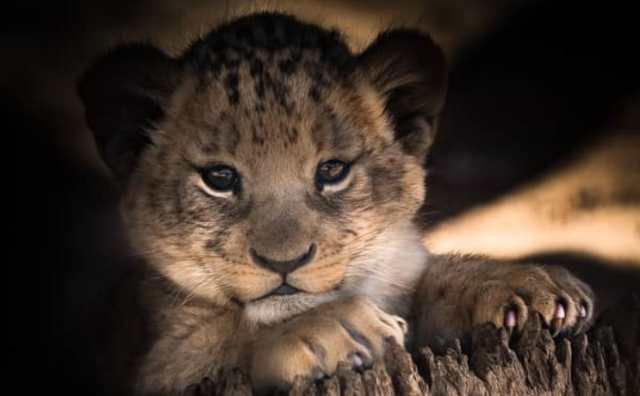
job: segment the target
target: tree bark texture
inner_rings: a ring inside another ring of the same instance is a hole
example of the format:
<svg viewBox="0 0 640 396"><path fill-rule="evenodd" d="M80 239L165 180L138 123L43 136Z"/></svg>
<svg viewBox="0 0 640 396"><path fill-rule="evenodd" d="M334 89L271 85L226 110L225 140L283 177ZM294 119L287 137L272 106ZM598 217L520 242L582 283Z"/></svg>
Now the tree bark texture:
<svg viewBox="0 0 640 396"><path fill-rule="evenodd" d="M538 315L532 316L521 335L509 341L505 332L490 325L480 326L473 331L468 351L456 340L444 354L436 354L429 348L424 348L412 356L398 345L390 344L383 361L364 371L356 371L346 366L340 366L334 376L314 382L298 379L287 395L293 396L314 395L340 396L391 395L435 395L439 396L478 395L507 395L511 396L530 395L640 395L640 293L627 298L615 311L605 314L588 333L572 337L552 338ZM240 396L252 394L250 382L244 374L236 369L219 375L217 379L206 379L188 389L185 394L196 396L227 395ZM274 392L279 395L288 393Z"/></svg>

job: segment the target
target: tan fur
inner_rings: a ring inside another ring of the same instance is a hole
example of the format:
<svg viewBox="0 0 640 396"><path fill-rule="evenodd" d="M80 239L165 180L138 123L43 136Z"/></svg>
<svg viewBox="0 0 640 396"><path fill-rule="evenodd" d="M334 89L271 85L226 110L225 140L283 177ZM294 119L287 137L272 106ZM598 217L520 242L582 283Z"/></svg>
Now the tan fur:
<svg viewBox="0 0 640 396"><path fill-rule="evenodd" d="M337 42L299 51L294 44L273 50L250 47L250 57L242 59L233 35L228 35L229 46L219 49L205 40L201 45L207 66L175 66L175 62L152 53L155 70L174 73L180 68L179 75L162 81L177 81L172 91L160 90L148 97L162 101L163 116L146 127L151 143L143 147L127 179L121 210L132 249L145 265L141 282L132 282L137 290L125 304L140 308L145 345L130 353L132 391L141 394L176 393L206 376L215 376L219 370L239 366L248 371L258 389L268 386L286 387L297 375L310 376L333 373L339 360L368 363L383 356L383 340L390 336L403 343L408 319L417 343L435 343L465 334L475 324L488 321L502 327L505 307L517 306L521 325L528 309L539 310L550 321L559 297L568 303L564 328L577 326L577 303L593 303L587 287L565 272L532 266L502 265L476 258L430 260L412 220L425 199L423 156L431 143L444 98L446 75L442 54L424 35L398 32L380 38L357 59L353 58L341 69L323 59L343 50ZM251 250L280 262L300 257L313 243L317 252L310 262L285 275L287 283L300 291L290 295L269 295L283 282L283 276L256 263ZM201 170L220 163L233 167L241 176L241 186L232 193L215 193L202 181ZM91 111L110 87L90 75L83 91L97 136L106 141L102 153L112 153L103 134L112 132L112 123L102 130L102 108ZM322 189L316 185L315 173L319 163L335 158L351 164L349 175L338 187ZM291 30L298 28L297 22L268 15ZM125 335L130 322L121 319L119 324ZM278 43L278 27L274 29L272 41ZM334 40L316 32L322 42ZM153 80L144 74L143 83Z"/></svg>

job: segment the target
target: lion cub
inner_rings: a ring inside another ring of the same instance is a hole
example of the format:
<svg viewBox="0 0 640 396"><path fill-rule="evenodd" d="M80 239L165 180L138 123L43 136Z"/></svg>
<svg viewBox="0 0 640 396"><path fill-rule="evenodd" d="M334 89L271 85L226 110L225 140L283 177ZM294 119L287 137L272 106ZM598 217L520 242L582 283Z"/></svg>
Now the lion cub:
<svg viewBox="0 0 640 396"><path fill-rule="evenodd" d="M412 220L425 199L423 160L431 144L445 97L447 70L442 52L427 36L412 30L393 30L381 34L364 52L352 53L338 34L281 14L261 13L228 22L192 45L180 58L170 58L149 44L120 47L97 61L81 80L80 92L100 153L123 185L121 213L132 251L140 258L141 278L131 280L132 288L122 296L122 308L136 311L118 320L119 334L111 351L120 359L111 373L123 392L142 394L173 394L223 368L240 366L249 374L256 388L287 387L296 376L318 377L332 373L341 360L364 366L381 357L387 336L404 343L410 330L413 345L440 345L467 332L476 324L489 322L517 333L531 309L541 313L553 331L581 331L591 320L594 302L590 289L566 271L531 265L501 264L474 257L430 257Z"/></svg>

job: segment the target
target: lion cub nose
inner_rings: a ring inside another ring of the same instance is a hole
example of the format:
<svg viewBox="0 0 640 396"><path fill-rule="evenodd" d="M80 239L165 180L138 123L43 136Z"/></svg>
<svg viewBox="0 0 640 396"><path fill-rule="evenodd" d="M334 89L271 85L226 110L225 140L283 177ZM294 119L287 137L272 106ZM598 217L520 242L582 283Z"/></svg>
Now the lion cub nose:
<svg viewBox="0 0 640 396"><path fill-rule="evenodd" d="M290 273L312 261L316 251L316 244L311 244L307 251L300 256L291 260L281 261L275 260L262 256L252 248L250 250L250 254L253 260L257 265L283 275Z"/></svg>

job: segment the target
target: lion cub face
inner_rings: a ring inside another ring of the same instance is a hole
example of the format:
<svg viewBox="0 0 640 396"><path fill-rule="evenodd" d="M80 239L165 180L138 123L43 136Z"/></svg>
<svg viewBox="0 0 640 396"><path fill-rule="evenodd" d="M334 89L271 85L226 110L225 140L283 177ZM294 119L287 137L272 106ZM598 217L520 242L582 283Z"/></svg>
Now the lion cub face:
<svg viewBox="0 0 640 396"><path fill-rule="evenodd" d="M185 293L223 304L240 304L256 321L275 321L362 286L366 279L387 276L376 260L387 244L395 243L386 230L407 226L424 199L422 158L433 137L435 117L443 104L444 70L441 53L428 39L414 32L398 31L384 34L363 53L353 56L336 34L282 15L260 14L230 22L195 44L179 59L172 59L148 46L123 47L104 58L86 75L80 89L87 108L87 116L105 160L126 182L122 210L133 249Z"/></svg>

